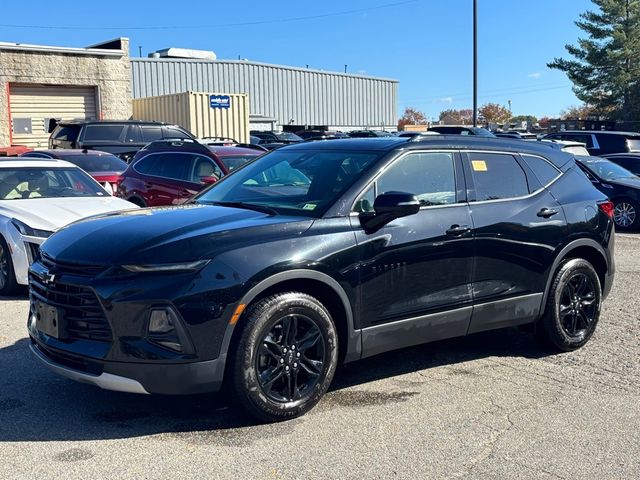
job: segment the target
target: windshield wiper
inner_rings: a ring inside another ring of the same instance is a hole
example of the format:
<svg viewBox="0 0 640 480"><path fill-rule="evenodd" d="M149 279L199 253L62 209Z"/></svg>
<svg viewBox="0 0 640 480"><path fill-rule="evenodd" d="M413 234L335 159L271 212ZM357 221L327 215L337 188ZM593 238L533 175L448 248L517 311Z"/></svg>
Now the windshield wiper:
<svg viewBox="0 0 640 480"><path fill-rule="evenodd" d="M267 214L273 216L278 215L277 211L270 207L262 205L243 202L233 201L200 201L197 203L202 203L212 205L246 209L256 211Z"/></svg>

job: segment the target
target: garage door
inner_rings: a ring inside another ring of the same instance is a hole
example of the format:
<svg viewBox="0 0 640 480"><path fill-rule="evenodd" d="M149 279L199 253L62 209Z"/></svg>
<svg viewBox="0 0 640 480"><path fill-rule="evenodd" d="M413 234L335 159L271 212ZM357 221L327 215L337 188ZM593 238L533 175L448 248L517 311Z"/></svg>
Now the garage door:
<svg viewBox="0 0 640 480"><path fill-rule="evenodd" d="M63 120L84 119L97 119L95 87L83 87L28 85L10 85L10 111L12 122L13 144L26 145L33 148L47 148L49 136L48 129L49 119L54 118Z"/></svg>

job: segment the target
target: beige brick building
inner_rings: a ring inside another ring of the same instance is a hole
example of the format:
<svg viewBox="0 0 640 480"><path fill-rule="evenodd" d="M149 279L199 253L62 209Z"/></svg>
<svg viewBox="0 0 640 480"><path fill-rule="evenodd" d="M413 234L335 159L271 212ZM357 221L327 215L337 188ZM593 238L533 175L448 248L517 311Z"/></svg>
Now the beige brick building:
<svg viewBox="0 0 640 480"><path fill-rule="evenodd" d="M12 145L25 145L35 148L46 148L48 140L50 119L66 120L77 119L127 119L131 117L131 68L129 56L129 41L125 37L84 48L72 48L17 44L0 42L0 147Z"/></svg>

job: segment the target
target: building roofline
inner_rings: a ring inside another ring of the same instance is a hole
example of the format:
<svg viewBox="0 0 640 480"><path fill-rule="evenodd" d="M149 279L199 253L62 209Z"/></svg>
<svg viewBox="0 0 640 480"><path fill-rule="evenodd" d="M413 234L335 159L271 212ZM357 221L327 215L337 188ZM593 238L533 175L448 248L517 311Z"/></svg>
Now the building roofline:
<svg viewBox="0 0 640 480"><path fill-rule="evenodd" d="M126 54L121 50L105 49L91 48L65 47L27 44L7 42L0 42L0 50L23 51L31 52L54 53L77 55L98 56L121 57Z"/></svg>
<svg viewBox="0 0 640 480"><path fill-rule="evenodd" d="M282 65L253 61L216 59L216 60L193 59L171 58L144 58L136 57L129 59L133 62L146 62L150 63L157 62L171 63L169 62L182 63L204 63L209 64L213 63L230 64L252 65L276 68L300 72L342 76L347 77L381 81L395 83L399 83L399 80L382 77L354 74L332 71Z"/></svg>

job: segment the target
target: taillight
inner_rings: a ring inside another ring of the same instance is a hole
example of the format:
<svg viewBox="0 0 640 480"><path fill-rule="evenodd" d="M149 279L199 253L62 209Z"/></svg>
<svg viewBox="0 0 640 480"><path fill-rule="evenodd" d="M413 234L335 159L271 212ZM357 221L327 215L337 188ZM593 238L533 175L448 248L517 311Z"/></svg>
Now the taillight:
<svg viewBox="0 0 640 480"><path fill-rule="evenodd" d="M610 218L613 218L614 214L614 203L610 201L599 202L598 205L599 209L604 213Z"/></svg>

